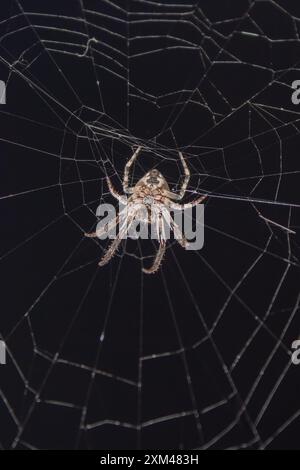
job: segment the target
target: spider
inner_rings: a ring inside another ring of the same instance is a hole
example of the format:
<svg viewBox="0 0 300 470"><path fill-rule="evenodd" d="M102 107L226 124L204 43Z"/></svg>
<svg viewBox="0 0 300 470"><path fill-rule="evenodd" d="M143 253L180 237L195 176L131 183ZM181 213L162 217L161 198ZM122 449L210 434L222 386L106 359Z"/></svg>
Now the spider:
<svg viewBox="0 0 300 470"><path fill-rule="evenodd" d="M208 195L203 195L189 203L181 204L174 201L179 201L183 198L189 182L190 176L190 172L184 158L182 152L178 152L181 160L185 176L179 194L171 193L168 183L161 173L156 169L152 169L148 172L139 180L135 186L129 188L129 173L131 167L141 151L142 147L140 145L135 151L125 166L123 181L123 187L124 193L130 196L120 195L113 185L109 177L106 178L110 193L121 203L125 205L126 214L124 223L120 224L120 218L121 212L111 221L104 227L92 233L84 233L88 237L99 237L105 232L109 232L119 224L119 233L109 247L100 261L98 266L103 266L109 262L114 255L131 224L137 219L142 222L150 223L151 219L150 214L153 218L158 231L159 247L153 263L150 268L143 268L143 272L149 274L157 272L161 264L166 248L166 236L163 224L164 221L174 233L178 242L182 247L186 248L189 244L178 226L170 215L170 210L185 210L203 202ZM141 216L141 212L148 214L147 218Z"/></svg>

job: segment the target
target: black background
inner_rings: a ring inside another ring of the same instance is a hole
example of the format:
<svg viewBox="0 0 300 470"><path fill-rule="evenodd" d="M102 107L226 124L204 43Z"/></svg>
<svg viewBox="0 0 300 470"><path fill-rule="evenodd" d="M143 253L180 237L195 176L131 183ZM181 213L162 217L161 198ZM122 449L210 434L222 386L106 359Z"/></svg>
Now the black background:
<svg viewBox="0 0 300 470"><path fill-rule="evenodd" d="M299 449L299 369L290 362L291 343L299 337L299 233L299 110L291 101L291 83L299 78L300 42L300 8L296 2L220 1L181 2L113 1L6 1L1 2L0 78L7 82L7 104L1 107L1 194L2 238L0 262L1 276L1 334L8 348L7 364L0 367L1 403L0 441L3 449L191 449L196 448ZM113 202L105 183L105 174L109 174L120 191L123 167L138 143L145 149L135 168L135 182L150 166L157 165L175 190L179 188L181 170L176 149L181 148L188 160L192 175L187 201L199 193L211 193L205 208L205 246L200 252L187 251L172 243L159 273L152 276L142 275L141 266L150 264L156 248L151 243L129 240L106 268L96 265L107 243L86 239L83 234L96 226L95 212L99 202ZM259 214L297 232L294 236L260 218Z"/></svg>

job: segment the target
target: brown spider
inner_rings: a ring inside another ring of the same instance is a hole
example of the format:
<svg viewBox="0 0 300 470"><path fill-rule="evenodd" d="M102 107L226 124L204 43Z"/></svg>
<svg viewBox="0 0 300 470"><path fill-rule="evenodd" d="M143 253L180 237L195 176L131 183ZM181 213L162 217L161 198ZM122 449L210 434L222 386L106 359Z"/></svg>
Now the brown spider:
<svg viewBox="0 0 300 470"><path fill-rule="evenodd" d="M173 201L179 201L183 198L189 182L190 177L190 173L181 151L179 155L183 166L185 177L181 188L179 194L172 193L167 182L160 172L156 169L152 169L141 178L134 187L129 187L129 172L131 167L141 150L140 145L125 166L123 182L123 187L124 193L130 195L129 197L119 194L113 186L110 179L107 176L107 181L110 192L118 201L125 205L126 214L125 221L120 228L118 234L111 244L99 263L100 266L107 264L112 258L119 246L121 241L128 229L135 219L139 219L145 222L145 218L140 219L141 209L148 214L146 222L149 224L154 216L157 229L159 242L159 248L152 266L149 268L143 268L143 272L150 274L156 272L159 268L166 249L166 238L163 226L163 220L172 229L178 242L182 247L186 248L188 243L178 226L170 215L170 210L184 210L192 207L204 201L207 195L203 195L189 203L183 204L179 204ZM105 231L107 233L117 226L120 221L120 213L105 227L93 233L86 233L85 236L90 237L100 237Z"/></svg>

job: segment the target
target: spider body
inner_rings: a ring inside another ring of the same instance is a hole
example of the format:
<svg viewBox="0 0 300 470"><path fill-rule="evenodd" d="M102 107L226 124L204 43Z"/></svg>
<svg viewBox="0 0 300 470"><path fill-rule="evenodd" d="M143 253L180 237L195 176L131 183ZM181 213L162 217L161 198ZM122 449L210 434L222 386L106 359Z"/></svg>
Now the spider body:
<svg viewBox="0 0 300 470"><path fill-rule="evenodd" d="M151 224L151 217L157 208L158 209L160 204L167 206L167 200L162 189L159 189L157 184L149 183L146 177L146 184L142 181L135 186L133 194L129 197L128 202L128 207L132 206L137 207L140 203L140 210L138 210L136 214L135 219L141 222Z"/></svg>
<svg viewBox="0 0 300 470"><path fill-rule="evenodd" d="M146 185L142 185L138 187L137 187L134 192L132 196L129 198L128 203L133 203L137 202L142 203L151 208L152 205L156 203L165 203L167 206L167 199L164 195L164 194L163 190L159 189L154 189Z"/></svg>
<svg viewBox="0 0 300 470"><path fill-rule="evenodd" d="M159 248L152 266L149 268L143 268L143 272L148 273L155 273L159 268L165 252L167 240L164 225L165 223L172 230L179 244L185 248L187 247L187 241L170 214L170 210L184 210L194 206L202 202L208 196L204 195L187 204L179 204L174 201L179 201L183 198L189 181L190 173L181 151L179 155L183 166L185 177L181 188L179 194L171 193L168 183L162 174L156 169L152 169L148 172L139 180L135 186L129 188L129 172L130 168L140 152L141 148L139 146L125 166L123 182L123 190L129 197L119 194L114 187L107 176L107 181L110 192L118 201L125 205L125 209L120 212L111 222L99 231L85 235L89 237L100 237L105 231L109 232L119 224L119 232L117 236L113 241L99 263L100 266L107 264L113 256L118 248L122 239L134 221L150 224L154 221L159 242ZM121 223L121 212L125 220Z"/></svg>

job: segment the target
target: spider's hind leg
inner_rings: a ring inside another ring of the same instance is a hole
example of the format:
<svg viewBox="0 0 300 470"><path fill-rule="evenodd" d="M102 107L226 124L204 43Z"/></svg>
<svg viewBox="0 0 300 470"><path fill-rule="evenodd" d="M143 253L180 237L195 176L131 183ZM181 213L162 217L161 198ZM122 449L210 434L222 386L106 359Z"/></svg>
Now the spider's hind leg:
<svg viewBox="0 0 300 470"><path fill-rule="evenodd" d="M115 238L107 250L102 258L98 264L99 266L103 266L107 264L109 262L116 252L122 240L123 239L118 236L119 237Z"/></svg>
<svg viewBox="0 0 300 470"><path fill-rule="evenodd" d="M107 264L109 262L116 252L119 246L126 234L126 233L129 229L134 219L135 215L135 213L133 213L133 214L129 216L125 216L122 226L117 236L113 241L107 250L98 264L100 265L98 266L103 266Z"/></svg>
<svg viewBox="0 0 300 470"><path fill-rule="evenodd" d="M161 264L163 257L165 253L166 247L166 242L165 240L161 240L158 251L156 255L155 259L151 267L149 268L143 268L142 271L147 274L154 274L159 268Z"/></svg>
<svg viewBox="0 0 300 470"><path fill-rule="evenodd" d="M174 234L176 240L182 247L186 249L189 245L189 243L182 231L173 218L168 210L164 209L163 210L163 218L165 222L170 229Z"/></svg>
<svg viewBox="0 0 300 470"><path fill-rule="evenodd" d="M156 256L152 265L150 268L143 268L142 271L147 274L153 274L158 271L159 268L163 259L166 249L166 236L165 229L163 223L163 215L161 211L157 217L157 234L159 238L160 242L158 251L157 252Z"/></svg>
<svg viewBox="0 0 300 470"><path fill-rule="evenodd" d="M119 221L119 214L112 220L107 224L102 226L94 232L90 233L84 233L84 236L90 238L100 238L104 233L108 234L112 229L116 227Z"/></svg>

